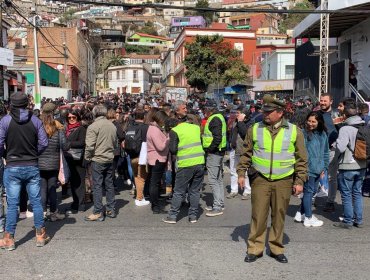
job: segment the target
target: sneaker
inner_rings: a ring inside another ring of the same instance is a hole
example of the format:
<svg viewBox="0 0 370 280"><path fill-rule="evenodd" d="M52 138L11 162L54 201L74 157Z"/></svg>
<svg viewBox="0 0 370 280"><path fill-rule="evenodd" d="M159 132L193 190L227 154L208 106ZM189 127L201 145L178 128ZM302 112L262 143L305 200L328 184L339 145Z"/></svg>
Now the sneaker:
<svg viewBox="0 0 370 280"><path fill-rule="evenodd" d="M189 217L189 222L192 223L197 223L198 221L198 219L194 217Z"/></svg>
<svg viewBox="0 0 370 280"><path fill-rule="evenodd" d="M319 227L323 225L323 221L322 221L318 219L317 219L313 214L311 218L305 217L304 222L304 226L307 227Z"/></svg>
<svg viewBox="0 0 370 280"><path fill-rule="evenodd" d="M334 204L335 203L327 202L323 210L325 212L335 212L335 208Z"/></svg>
<svg viewBox="0 0 370 280"><path fill-rule="evenodd" d="M364 226L364 224L362 223L360 224L356 222L355 223L354 221L353 226L359 228L363 228Z"/></svg>
<svg viewBox="0 0 370 280"><path fill-rule="evenodd" d="M328 192L324 187L320 187L319 191L316 195L316 197L326 197L328 196Z"/></svg>
<svg viewBox="0 0 370 280"><path fill-rule="evenodd" d="M170 224L176 224L177 223L176 218L167 217L161 220L164 222Z"/></svg>
<svg viewBox="0 0 370 280"><path fill-rule="evenodd" d="M213 210L213 206L206 206L205 209L207 211L212 211ZM224 205L221 209L222 209L223 212L225 209Z"/></svg>
<svg viewBox="0 0 370 280"><path fill-rule="evenodd" d="M300 223L304 222L305 218L305 216L303 213L302 215L300 211L297 211L297 212L294 218L294 222L299 223Z"/></svg>
<svg viewBox="0 0 370 280"><path fill-rule="evenodd" d="M58 211L54 211L56 212L51 212L50 215L49 220L52 222L59 221L57 220L62 220L66 218L65 214L58 213Z"/></svg>
<svg viewBox="0 0 370 280"><path fill-rule="evenodd" d="M0 233L3 233L4 231L4 226L1 225L0 228Z"/></svg>
<svg viewBox="0 0 370 280"><path fill-rule="evenodd" d="M14 236L7 232L5 232L3 237L4 238L0 239L0 248L5 250L10 251L15 250L15 243Z"/></svg>
<svg viewBox="0 0 370 280"><path fill-rule="evenodd" d="M26 219L27 217L26 212L20 212L19 215L19 219Z"/></svg>
<svg viewBox="0 0 370 280"><path fill-rule="evenodd" d="M248 200L251 199L251 194L249 193L243 193L242 198L240 199L244 200Z"/></svg>
<svg viewBox="0 0 370 280"><path fill-rule="evenodd" d="M352 229L353 227L352 225L344 223L345 222L337 222L333 223L333 226L337 228L348 229Z"/></svg>
<svg viewBox="0 0 370 280"><path fill-rule="evenodd" d="M101 222L104 221L105 218L103 214L101 213L95 214L94 213L90 214L91 215L85 217L84 220L87 221L97 221Z"/></svg>
<svg viewBox="0 0 370 280"><path fill-rule="evenodd" d="M226 197L226 198L231 199L238 196L238 193L236 192L230 192Z"/></svg>
<svg viewBox="0 0 370 280"><path fill-rule="evenodd" d="M135 205L139 207L141 206L145 206L150 204L150 202L144 199L140 200L135 199L137 200L135 200Z"/></svg>
<svg viewBox="0 0 370 280"><path fill-rule="evenodd" d="M113 209L114 210L110 210L106 211L106 216L110 218L116 218L117 216L117 212Z"/></svg>
<svg viewBox="0 0 370 280"><path fill-rule="evenodd" d="M130 181L132 180L128 179L124 181L124 184L130 186L132 182Z"/></svg>
<svg viewBox="0 0 370 280"><path fill-rule="evenodd" d="M223 214L223 211L221 210L212 209L211 211L206 213L206 216L211 217L213 217L218 216Z"/></svg>

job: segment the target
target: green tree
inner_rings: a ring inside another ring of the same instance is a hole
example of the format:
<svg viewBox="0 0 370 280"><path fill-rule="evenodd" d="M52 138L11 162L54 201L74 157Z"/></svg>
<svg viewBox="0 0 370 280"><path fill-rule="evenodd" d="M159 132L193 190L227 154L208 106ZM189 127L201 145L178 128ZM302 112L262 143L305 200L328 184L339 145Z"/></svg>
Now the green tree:
<svg viewBox="0 0 370 280"><path fill-rule="evenodd" d="M240 57L240 53L232 47L230 43L224 41L222 36L217 35L213 36L197 36L194 42L185 45L187 52L184 63L187 69L185 75L189 85L201 91L206 91L208 86L212 84L225 85L229 85L234 82L242 82L247 80L249 69L244 63Z"/></svg>
<svg viewBox="0 0 370 280"><path fill-rule="evenodd" d="M209 24L213 22L213 12L205 12L200 10L200 11L195 12L198 14L196 15L202 16L204 17L208 25ZM208 0L198 0L195 7L198 8L207 8L209 7L209 3Z"/></svg>
<svg viewBox="0 0 370 280"><path fill-rule="evenodd" d="M153 22L149 21L147 22L146 22L144 26L140 29L140 32L143 33L151 35L158 36L158 33L156 28L155 27Z"/></svg>
<svg viewBox="0 0 370 280"><path fill-rule="evenodd" d="M287 14L281 21L279 27L279 32L283 34L286 34L287 30L292 29L300 23L307 15L308 14ZM315 9L314 4L307 0L303 0L302 2L296 3L294 9L299 10L313 10Z"/></svg>
<svg viewBox="0 0 370 280"><path fill-rule="evenodd" d="M125 47L126 52L128 53L145 54L151 54L153 52L152 48L148 46L144 46L132 45L126 44Z"/></svg>

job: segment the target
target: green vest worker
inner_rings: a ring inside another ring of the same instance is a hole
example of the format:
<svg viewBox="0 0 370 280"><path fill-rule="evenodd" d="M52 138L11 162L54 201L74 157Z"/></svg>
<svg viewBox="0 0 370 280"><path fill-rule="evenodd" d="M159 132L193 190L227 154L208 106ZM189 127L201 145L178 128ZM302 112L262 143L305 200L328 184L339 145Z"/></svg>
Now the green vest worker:
<svg viewBox="0 0 370 280"><path fill-rule="evenodd" d="M166 223L174 224L177 222L177 218L182 202L188 189L188 192L190 205L188 213L189 222L194 223L198 221L198 211L200 196L200 188L203 182L204 174L204 165L205 161L203 147L202 149L200 128L198 125L182 122L173 128L170 132L170 142L169 146L171 154L176 155L177 163L177 169L173 197L171 203L171 207L167 218L162 220ZM186 118L181 121L186 121Z"/></svg>
<svg viewBox="0 0 370 280"><path fill-rule="evenodd" d="M268 237L271 256L281 263L289 262L284 253L283 238L285 217L291 194L298 195L303 191L303 185L307 177L307 158L303 134L300 129L283 118L285 104L266 94L263 99L263 121L255 124L248 129L239 163L237 169L239 185L243 189L246 170L251 182L251 193L252 215L247 252L244 262L254 262L264 254L268 214L271 207L271 229Z"/></svg>
<svg viewBox="0 0 370 280"><path fill-rule="evenodd" d="M224 207L224 195L223 174L222 170L223 166L223 159L226 149L226 123L224 117L218 112L217 105L214 100L208 100L205 105L204 111L207 121L202 138L203 142L203 146L207 156L206 162L208 175L208 182L212 190L213 196L213 205L206 207L207 212L205 216L212 217L222 215Z"/></svg>

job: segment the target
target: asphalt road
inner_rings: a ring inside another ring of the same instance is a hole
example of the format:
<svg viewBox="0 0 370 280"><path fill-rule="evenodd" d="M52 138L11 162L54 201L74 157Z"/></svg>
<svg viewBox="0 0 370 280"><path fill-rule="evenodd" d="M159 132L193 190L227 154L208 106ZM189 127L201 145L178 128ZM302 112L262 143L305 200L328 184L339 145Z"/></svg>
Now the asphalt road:
<svg viewBox="0 0 370 280"><path fill-rule="evenodd" d="M174 225L165 224L161 220L166 215L153 215L148 207L136 207L128 190L124 190L117 197L119 212L117 219L107 219L103 222L90 223L83 220L84 214L71 215L66 220L47 224L48 231L53 240L43 248L37 248L35 244L32 218L18 222L16 237L17 250L10 252L0 251L1 279L227 279L346 279L370 279L370 236L369 232L370 200L365 198L364 214L366 226L361 229L346 230L333 228L332 223L338 220L339 209L335 215L321 212L324 200L318 199L318 208L313 212L325 221L322 228L306 228L301 224L294 223L293 218L300 201L293 196L286 221L285 234L286 254L289 260L289 264L280 264L265 253L264 257L252 264L245 263L246 239L249 227L251 206L249 201L243 201L239 198L225 199L225 209L223 217L206 217L202 209L198 224L190 224L187 219L185 207L180 214L180 221ZM201 208L211 201L211 190L206 186L201 199ZM67 206L67 200L62 202L62 208ZM230 176L225 173L225 184Z"/></svg>

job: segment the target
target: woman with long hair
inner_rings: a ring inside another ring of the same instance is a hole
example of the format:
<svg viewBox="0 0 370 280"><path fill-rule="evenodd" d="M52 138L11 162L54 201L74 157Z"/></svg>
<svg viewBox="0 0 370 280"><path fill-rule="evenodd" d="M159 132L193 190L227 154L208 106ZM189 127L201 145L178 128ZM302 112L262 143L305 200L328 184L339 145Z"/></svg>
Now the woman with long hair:
<svg viewBox="0 0 370 280"><path fill-rule="evenodd" d="M154 214L159 214L163 212L160 207L159 202L159 191L162 179L166 169L168 159L169 151L169 137L165 130L165 126L166 120L170 117L163 111L158 111L153 115L152 119L153 121L151 122L147 132L147 154L149 169L149 174L147 180L150 184L149 186L150 200L152 204L152 210Z"/></svg>
<svg viewBox="0 0 370 280"><path fill-rule="evenodd" d="M329 163L329 151L328 138L322 114L318 111L311 111L306 118L306 124L303 131L308 159L308 178L304 185L303 196L300 211L297 212L295 218L294 218L296 222L303 222L305 227L318 227L323 225L323 221L316 218L312 213L312 199L318 189L320 178L324 177L325 173L328 169Z"/></svg>
<svg viewBox="0 0 370 280"><path fill-rule="evenodd" d="M55 107L54 103L46 103L42 108L42 113L40 117L48 137L48 146L44 152L39 157L39 165L41 181L41 190L42 204L44 212L44 216L46 217L48 201L50 206L50 213L49 220L53 222L55 221L64 219L65 215L58 213L57 204L57 194L56 192L58 175L60 166L60 150L66 150L67 148L66 139L64 133L64 126L55 120L53 114Z"/></svg>
<svg viewBox="0 0 370 280"><path fill-rule="evenodd" d="M85 211L85 180L86 170L83 163L84 150L85 146L86 131L86 127L82 123L81 113L79 109L74 109L74 108L69 111L67 116L66 135L67 142L69 145L69 149L65 153L65 158L68 164L70 171L71 178L70 179L70 183L73 200L70 210L66 213L71 214L76 213L79 211Z"/></svg>

